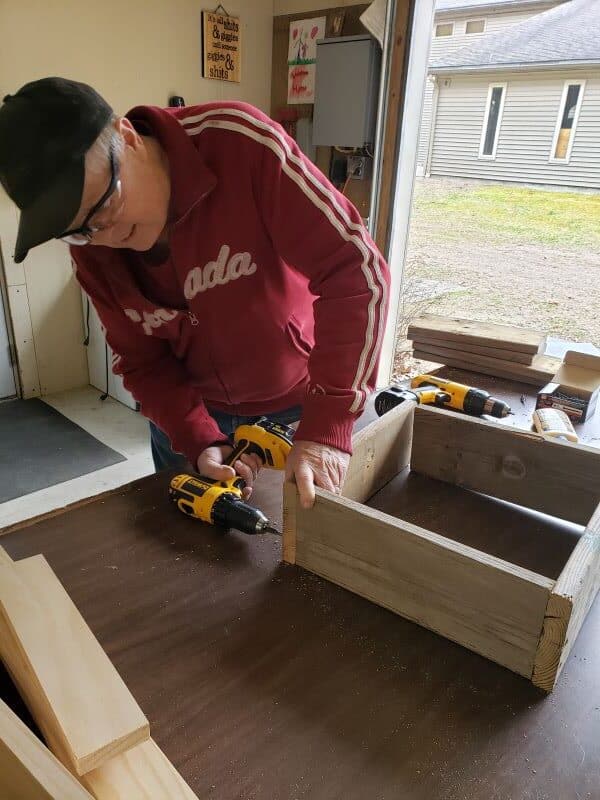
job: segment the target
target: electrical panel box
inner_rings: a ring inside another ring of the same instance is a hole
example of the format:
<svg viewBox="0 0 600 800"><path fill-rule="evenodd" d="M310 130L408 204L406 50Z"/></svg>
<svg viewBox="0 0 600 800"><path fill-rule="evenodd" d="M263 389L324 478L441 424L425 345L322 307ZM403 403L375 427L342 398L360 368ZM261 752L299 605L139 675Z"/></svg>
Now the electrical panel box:
<svg viewBox="0 0 600 800"><path fill-rule="evenodd" d="M374 143L381 64L380 49L376 40L368 35L324 39L317 42L315 97L313 121L313 144L325 146L360 147Z"/></svg>

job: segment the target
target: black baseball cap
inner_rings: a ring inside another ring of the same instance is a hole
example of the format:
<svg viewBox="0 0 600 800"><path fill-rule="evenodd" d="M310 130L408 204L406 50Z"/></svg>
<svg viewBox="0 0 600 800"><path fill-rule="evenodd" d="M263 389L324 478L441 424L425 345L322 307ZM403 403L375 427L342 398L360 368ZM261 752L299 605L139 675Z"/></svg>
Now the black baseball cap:
<svg viewBox="0 0 600 800"><path fill-rule="evenodd" d="M94 89L86 84L57 77L48 77L26 84L15 94L6 96L0 109L0 183L21 211L14 260L18 263L24 260L29 249L58 236L65 231L76 215L81 202L85 176L85 154L111 118L113 110Z"/></svg>

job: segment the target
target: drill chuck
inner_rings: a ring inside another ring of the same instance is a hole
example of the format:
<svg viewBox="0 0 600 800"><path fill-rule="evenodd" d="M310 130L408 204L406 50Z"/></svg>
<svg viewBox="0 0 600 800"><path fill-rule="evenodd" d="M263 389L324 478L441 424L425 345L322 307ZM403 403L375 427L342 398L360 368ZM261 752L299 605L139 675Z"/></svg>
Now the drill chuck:
<svg viewBox="0 0 600 800"><path fill-rule="evenodd" d="M230 494L222 494L215 503L212 510L212 521L214 525L227 529L233 528L250 535L268 532L273 530L267 517L258 509L246 503L234 495Z"/></svg>
<svg viewBox="0 0 600 800"><path fill-rule="evenodd" d="M505 402L497 400L492 397L488 397L485 402L483 413L498 418L504 418L510 414L510 407Z"/></svg>

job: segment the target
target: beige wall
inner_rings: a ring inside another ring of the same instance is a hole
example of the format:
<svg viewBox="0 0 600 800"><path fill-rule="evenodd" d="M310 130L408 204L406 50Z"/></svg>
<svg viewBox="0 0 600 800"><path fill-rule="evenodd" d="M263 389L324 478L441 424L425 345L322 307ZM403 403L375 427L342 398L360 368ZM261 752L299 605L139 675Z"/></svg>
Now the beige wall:
<svg viewBox="0 0 600 800"><path fill-rule="evenodd" d="M273 0L229 0L225 5L230 14L241 16L243 34L242 47L242 83L236 84L201 79L200 11L217 4L175 0L104 0L99 3L88 0L0 0L0 30L3 36L0 51L0 97L16 90L25 82L52 74L86 81L96 87L121 114L136 103L167 105L169 94L182 95L188 104L223 99L243 99L269 112L270 95ZM26 396L49 393L87 383L87 365L83 346L81 301L64 245L56 242L35 249L21 266L12 261L17 216L5 195L0 192L0 236L23 387Z"/></svg>
<svg viewBox="0 0 600 800"><path fill-rule="evenodd" d="M367 0L330 0L330 2L319 0L274 0L273 5L273 10L274 16L285 15L296 13L301 13L315 11L319 11L328 8L357 5L365 2Z"/></svg>

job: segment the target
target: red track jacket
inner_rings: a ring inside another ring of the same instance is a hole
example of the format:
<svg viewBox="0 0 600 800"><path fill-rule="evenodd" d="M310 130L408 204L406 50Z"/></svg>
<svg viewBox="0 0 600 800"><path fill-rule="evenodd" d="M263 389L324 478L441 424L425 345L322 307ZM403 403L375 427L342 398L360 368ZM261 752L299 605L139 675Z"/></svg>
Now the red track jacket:
<svg viewBox="0 0 600 800"><path fill-rule="evenodd" d="M243 415L266 414L301 403L303 412L296 438L323 443L351 452L352 425L372 387L384 328L389 284L388 268L351 203L335 190L278 125L257 109L242 103L216 103L168 110L141 105L127 115L139 131L154 134L168 155L171 176L170 257L160 266L150 266L140 253L97 246L71 247L77 278L95 305L115 355L113 368L139 403L143 414L165 431L175 450L186 455L193 465L204 448L224 438L206 407Z"/></svg>

